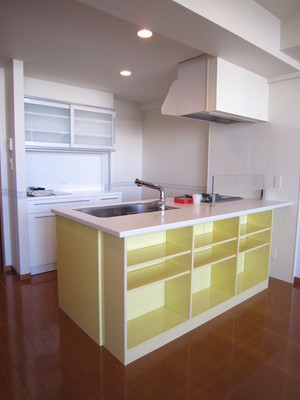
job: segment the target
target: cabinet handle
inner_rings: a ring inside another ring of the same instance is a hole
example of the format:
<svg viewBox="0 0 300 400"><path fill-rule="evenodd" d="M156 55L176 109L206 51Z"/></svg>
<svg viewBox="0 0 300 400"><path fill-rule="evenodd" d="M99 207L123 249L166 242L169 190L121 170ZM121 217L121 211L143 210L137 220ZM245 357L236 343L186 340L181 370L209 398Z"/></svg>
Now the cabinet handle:
<svg viewBox="0 0 300 400"><path fill-rule="evenodd" d="M57 202L50 202L38 203L34 203L35 206L44 205L58 205L59 207L59 204L68 203L75 203L90 202L89 199L84 199L86 200L72 200Z"/></svg>
<svg viewBox="0 0 300 400"><path fill-rule="evenodd" d="M108 198L104 198L100 199L100 201L113 200L117 200L120 198L116 197L106 197Z"/></svg>
<svg viewBox="0 0 300 400"><path fill-rule="evenodd" d="M51 214L51 215L37 216L35 216L36 219L40 219L49 218L50 217L51 218L55 217L55 214Z"/></svg>

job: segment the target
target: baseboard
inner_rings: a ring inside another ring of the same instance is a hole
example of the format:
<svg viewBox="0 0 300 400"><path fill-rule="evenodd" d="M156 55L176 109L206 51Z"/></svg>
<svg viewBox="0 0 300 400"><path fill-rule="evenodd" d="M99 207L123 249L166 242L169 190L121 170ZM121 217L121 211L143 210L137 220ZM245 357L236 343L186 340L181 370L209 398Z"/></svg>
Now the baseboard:
<svg viewBox="0 0 300 400"><path fill-rule="evenodd" d="M57 270L57 266L56 261L55 263L51 263L37 266L31 267L30 268L30 272L31 276L43 273L52 271Z"/></svg>
<svg viewBox="0 0 300 400"><path fill-rule="evenodd" d="M300 278L298 277L294 277L294 285L300 285Z"/></svg>
<svg viewBox="0 0 300 400"><path fill-rule="evenodd" d="M21 275L17 272L13 266L11 266L11 270L17 277L20 281L32 280L31 279L31 275L30 273Z"/></svg>

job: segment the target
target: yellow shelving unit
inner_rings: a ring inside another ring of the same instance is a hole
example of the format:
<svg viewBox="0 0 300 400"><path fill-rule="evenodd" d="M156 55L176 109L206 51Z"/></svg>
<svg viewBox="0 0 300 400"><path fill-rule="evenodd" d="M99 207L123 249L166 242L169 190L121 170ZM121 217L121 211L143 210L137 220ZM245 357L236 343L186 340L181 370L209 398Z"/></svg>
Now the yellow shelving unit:
<svg viewBox="0 0 300 400"><path fill-rule="evenodd" d="M61 308L95 340L101 344L125 365L154 350L211 319L264 289L268 287L269 259L273 211L266 211L191 226L122 238L95 230L74 222L58 217L57 225L59 241L59 303Z"/></svg>
<svg viewBox="0 0 300 400"><path fill-rule="evenodd" d="M127 239L126 257L127 263L126 267L127 271L127 349L130 349L168 330L189 319L190 315L190 293L192 248L193 242L193 231L191 227L183 228L132 237Z"/></svg>
<svg viewBox="0 0 300 400"><path fill-rule="evenodd" d="M272 221L272 211L267 211L259 213L246 215L240 218L240 235L238 261L237 272L237 294L241 293L250 288L268 279L269 264Z"/></svg>

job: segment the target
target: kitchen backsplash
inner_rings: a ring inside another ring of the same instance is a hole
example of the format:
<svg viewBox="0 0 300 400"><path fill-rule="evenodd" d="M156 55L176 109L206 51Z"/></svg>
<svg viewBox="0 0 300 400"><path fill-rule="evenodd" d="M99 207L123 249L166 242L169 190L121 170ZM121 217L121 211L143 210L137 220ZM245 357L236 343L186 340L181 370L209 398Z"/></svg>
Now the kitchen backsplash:
<svg viewBox="0 0 300 400"><path fill-rule="evenodd" d="M51 153L34 151L26 153L26 169L27 187L32 186L38 186L60 191L81 190L104 190L104 187L107 183L107 164L105 159L105 155L98 154L56 153Z"/></svg>

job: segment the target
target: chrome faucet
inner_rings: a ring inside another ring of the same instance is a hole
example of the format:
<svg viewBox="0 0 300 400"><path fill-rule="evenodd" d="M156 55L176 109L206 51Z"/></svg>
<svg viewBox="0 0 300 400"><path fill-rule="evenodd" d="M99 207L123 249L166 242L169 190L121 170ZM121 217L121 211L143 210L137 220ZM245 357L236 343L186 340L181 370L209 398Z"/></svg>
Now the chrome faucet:
<svg viewBox="0 0 300 400"><path fill-rule="evenodd" d="M158 205L161 211L165 210L165 195L163 187L161 185L155 184L141 180L137 178L136 177L135 184L140 187L143 186L156 190L158 190L160 194L159 199L159 200L149 204L154 204Z"/></svg>

